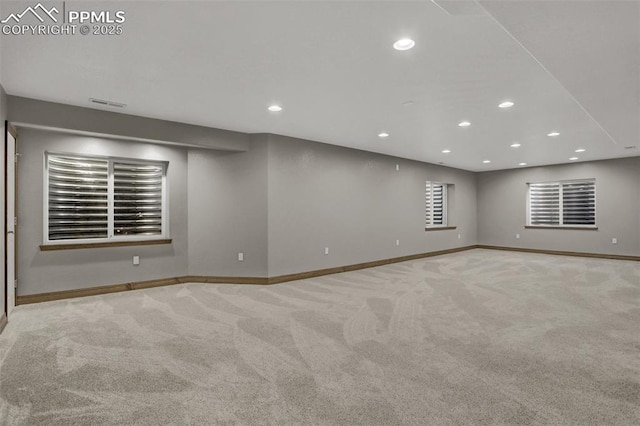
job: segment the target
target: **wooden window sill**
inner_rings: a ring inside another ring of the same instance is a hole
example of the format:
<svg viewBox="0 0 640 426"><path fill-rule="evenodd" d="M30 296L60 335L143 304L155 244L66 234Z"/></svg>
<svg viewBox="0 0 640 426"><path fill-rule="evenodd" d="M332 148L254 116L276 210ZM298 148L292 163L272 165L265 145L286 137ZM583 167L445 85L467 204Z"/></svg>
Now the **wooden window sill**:
<svg viewBox="0 0 640 426"><path fill-rule="evenodd" d="M425 231L435 231L448 230L452 230L457 229L457 226L445 226L443 227L429 227L425 228Z"/></svg>
<svg viewBox="0 0 640 426"><path fill-rule="evenodd" d="M90 243L80 243L76 244L72 243L64 244L46 244L40 245L40 250L44 251L65 250L95 248L114 247L137 246L172 244L172 239L155 239L153 240L125 241L114 241Z"/></svg>
<svg viewBox="0 0 640 426"><path fill-rule="evenodd" d="M545 229L550 230L548 229L558 230L556 229L563 230L580 230L597 231L599 227L577 226L525 226L525 229Z"/></svg>

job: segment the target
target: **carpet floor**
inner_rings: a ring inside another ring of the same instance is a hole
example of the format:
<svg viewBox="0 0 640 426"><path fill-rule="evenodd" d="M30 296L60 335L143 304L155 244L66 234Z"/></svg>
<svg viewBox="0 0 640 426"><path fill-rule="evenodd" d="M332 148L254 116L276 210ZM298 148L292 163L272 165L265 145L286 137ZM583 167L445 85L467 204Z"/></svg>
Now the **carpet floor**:
<svg viewBox="0 0 640 426"><path fill-rule="evenodd" d="M640 424L640 263L481 250L471 251L271 286L188 284L17 307L0 339L0 424L68 425L73 424L208 424L445 425L450 424L567 425Z"/></svg>

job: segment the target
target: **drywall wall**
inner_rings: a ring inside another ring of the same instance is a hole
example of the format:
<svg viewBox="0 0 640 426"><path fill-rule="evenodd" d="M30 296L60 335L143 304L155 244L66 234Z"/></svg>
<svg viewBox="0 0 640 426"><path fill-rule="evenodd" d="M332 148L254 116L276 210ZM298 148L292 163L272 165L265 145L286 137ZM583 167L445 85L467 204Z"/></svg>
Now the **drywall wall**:
<svg viewBox="0 0 640 426"><path fill-rule="evenodd" d="M3 61L3 57L2 52L3 51L2 46L3 42L5 39L5 37L0 37L0 88L2 87L2 77L3 73L2 70L3 66L2 65ZM2 2L0 2L0 16L4 16L2 13L3 5L2 7ZM1 95L6 97L6 94ZM4 90L5 89L0 89L2 90ZM4 112L4 111L5 110L1 111Z"/></svg>
<svg viewBox="0 0 640 426"><path fill-rule="evenodd" d="M245 151L248 146L248 135L243 133L137 116L96 109L80 107L13 96L9 96L10 111L9 120L16 124L27 123L31 126L37 126L52 129L59 129L115 136L119 138L131 138L159 143L173 143L215 149L235 151Z"/></svg>
<svg viewBox="0 0 640 426"><path fill-rule="evenodd" d="M188 156L188 187L189 271L189 275L226 276L253 276L264 277L268 275L267 260L267 135L253 135L250 140L250 149L246 152L237 153L219 152L208 150L190 149ZM238 253L244 253L244 261L238 261Z"/></svg>
<svg viewBox="0 0 640 426"><path fill-rule="evenodd" d="M26 128L19 128L19 151L21 155L19 160L18 183L18 296L99 286L187 275L187 151L183 148L114 140L52 132ZM168 245L117 247L53 251L40 251L39 246L43 240L43 191L44 151L112 156L169 161L167 175L170 207L170 237L174 242ZM140 266L134 266L131 259L135 255L140 255Z"/></svg>
<svg viewBox="0 0 640 426"><path fill-rule="evenodd" d="M5 289L6 283L4 282L5 276L5 264L4 260L5 256L5 227L4 220L5 204L4 195L0 199L0 211L2 215L0 218L0 235L2 235L2 242L0 245L0 267L0 277L2 277L2 285L0 285L0 315L4 312L5 294ZM5 140L5 121L7 118L7 96L1 84L0 85L0 123L2 143L4 148ZM4 192L5 182L5 151L3 147L0 151L0 186Z"/></svg>
<svg viewBox="0 0 640 426"><path fill-rule="evenodd" d="M478 173L478 244L551 250L630 255L640 255L640 157L501 171ZM526 220L527 182L596 178L596 213L597 231L583 230L565 230L525 229ZM612 244L612 238L618 238L618 244ZM521 238L516 240L516 234L520 234Z"/></svg>
<svg viewBox="0 0 640 426"><path fill-rule="evenodd" d="M455 169L303 140L270 135L268 149L268 219L269 275L274 276L371 261L476 244L476 174ZM425 183L428 179L453 184L450 194L449 224L458 227L454 230L425 231ZM325 247L329 247L329 255L324 254Z"/></svg>

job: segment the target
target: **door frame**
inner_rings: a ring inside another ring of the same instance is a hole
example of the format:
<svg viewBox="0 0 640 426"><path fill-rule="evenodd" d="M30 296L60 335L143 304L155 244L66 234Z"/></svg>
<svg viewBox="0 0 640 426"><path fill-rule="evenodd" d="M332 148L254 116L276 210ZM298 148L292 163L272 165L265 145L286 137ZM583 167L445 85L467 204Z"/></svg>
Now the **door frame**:
<svg viewBox="0 0 640 426"><path fill-rule="evenodd" d="M4 281L5 285L4 292L4 313L6 318L8 318L9 312L9 285L15 286L13 292L14 298L12 306L15 307L16 303L15 281L9 283L9 261L8 257L9 241L8 235L9 229L9 221L14 219L9 217L9 203L13 203L14 217L17 217L17 166L16 162L18 133L14 126L5 120L4 149L5 168L4 171L4 231ZM13 248L14 252L14 281L17 276L17 235L15 225L13 234L14 246ZM8 159L9 147L9 135L13 136L15 143L14 158ZM9 200L8 195L8 191L10 182L14 185L14 195L13 200ZM9 161L14 162L14 176L9 179Z"/></svg>

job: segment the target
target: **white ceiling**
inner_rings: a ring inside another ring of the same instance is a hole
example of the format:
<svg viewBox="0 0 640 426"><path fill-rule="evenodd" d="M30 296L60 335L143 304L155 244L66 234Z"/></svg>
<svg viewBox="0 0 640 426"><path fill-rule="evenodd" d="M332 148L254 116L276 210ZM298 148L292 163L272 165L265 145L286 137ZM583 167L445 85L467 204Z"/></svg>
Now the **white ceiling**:
<svg viewBox="0 0 640 426"><path fill-rule="evenodd" d="M529 166L564 163L575 154L581 161L640 155L640 150L624 148L640 144L640 1L457 1L432 1L212 2L66 2L67 9L124 10L127 18L122 36L2 36L2 84L9 94L90 107L89 97L126 103L125 113L253 133L270 132L477 171L513 168L525 161ZM408 36L417 42L413 49L402 52L392 49L393 41ZM3 2L1 12L21 11L30 2ZM506 99L515 101L515 107L500 110L496 105ZM266 111L273 102L285 108L279 114ZM468 129L456 126L463 119L473 123ZM551 130L562 133L558 138L546 137ZM384 130L391 135L383 140L376 135ZM514 141L523 145L518 149L508 147ZM588 149L584 153L574 154L576 148Z"/></svg>

